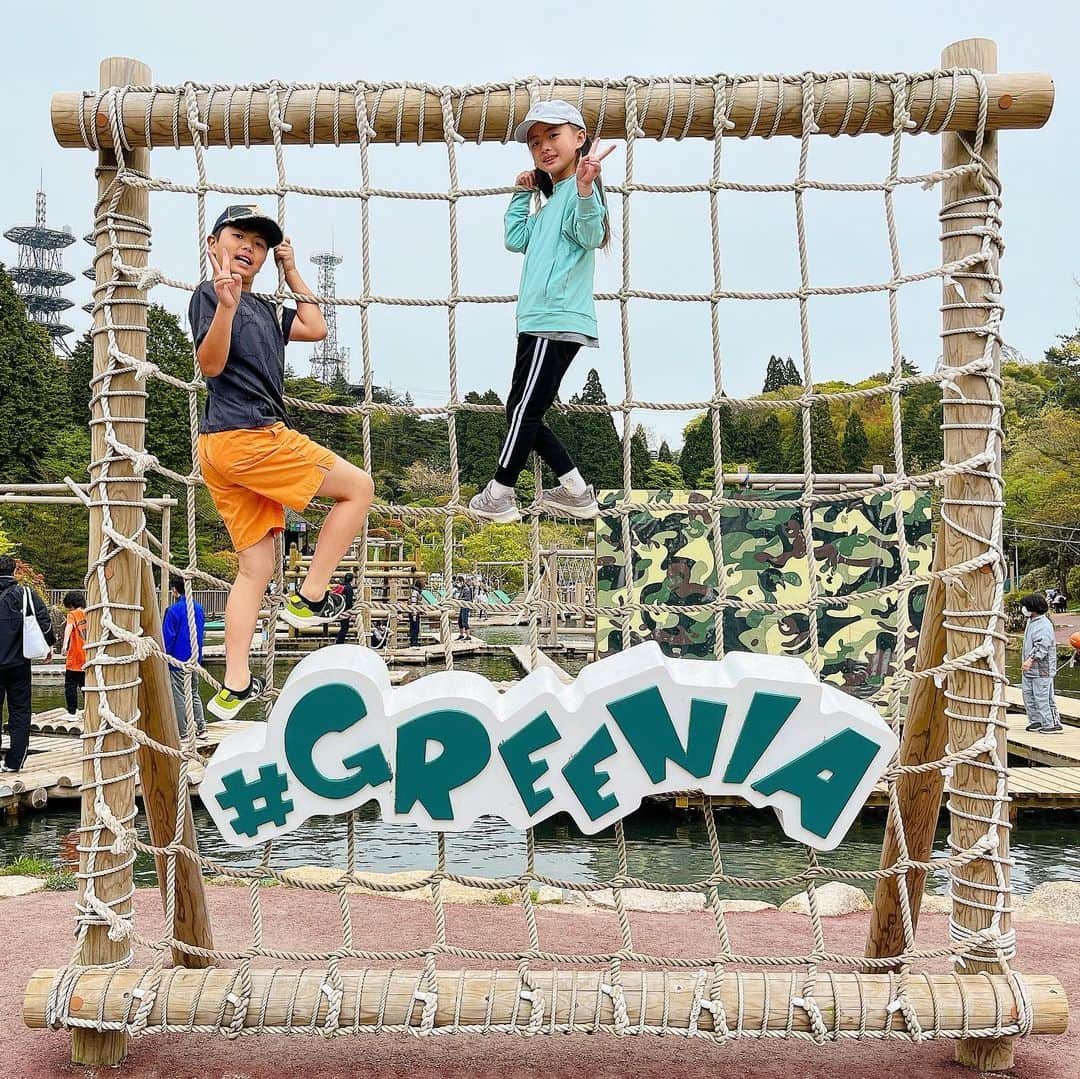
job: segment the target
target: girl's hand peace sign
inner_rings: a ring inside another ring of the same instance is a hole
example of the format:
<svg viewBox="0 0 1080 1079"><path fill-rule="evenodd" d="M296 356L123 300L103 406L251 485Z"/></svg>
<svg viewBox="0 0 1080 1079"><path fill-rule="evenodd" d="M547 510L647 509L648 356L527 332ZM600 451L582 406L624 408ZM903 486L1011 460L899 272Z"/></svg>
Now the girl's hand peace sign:
<svg viewBox="0 0 1080 1079"><path fill-rule="evenodd" d="M227 250L222 249L221 260L218 260L212 250L207 250L214 273L213 283L219 305L229 310L234 310L238 307L242 291L242 277L240 273L232 271L230 258Z"/></svg>
<svg viewBox="0 0 1080 1079"><path fill-rule="evenodd" d="M602 150L600 142L596 140L587 154L581 157L576 172L577 184L579 195L586 197L592 193L592 183L601 174L601 163L616 147L614 143L609 144L607 148Z"/></svg>

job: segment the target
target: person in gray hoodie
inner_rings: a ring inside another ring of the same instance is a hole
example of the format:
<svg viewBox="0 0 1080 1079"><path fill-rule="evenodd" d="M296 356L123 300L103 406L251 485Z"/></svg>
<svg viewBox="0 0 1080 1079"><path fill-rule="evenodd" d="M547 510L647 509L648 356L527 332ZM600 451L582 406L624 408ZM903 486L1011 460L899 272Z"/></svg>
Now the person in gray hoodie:
<svg viewBox="0 0 1080 1079"><path fill-rule="evenodd" d="M1024 636L1022 656L1022 689L1025 708L1029 722L1025 730L1030 732L1059 733L1062 729L1055 703L1054 679L1056 672L1057 648L1054 627L1048 616L1048 604L1044 596L1032 593L1021 599L1021 610L1027 620Z"/></svg>

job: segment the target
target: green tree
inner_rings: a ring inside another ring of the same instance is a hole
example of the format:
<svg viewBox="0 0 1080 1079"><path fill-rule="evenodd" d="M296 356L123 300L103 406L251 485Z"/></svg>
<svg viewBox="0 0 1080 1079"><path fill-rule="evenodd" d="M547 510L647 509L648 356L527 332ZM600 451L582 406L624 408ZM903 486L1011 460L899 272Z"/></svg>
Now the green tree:
<svg viewBox="0 0 1080 1079"><path fill-rule="evenodd" d="M687 487L694 488L700 485L700 478L703 470L714 465L712 443L711 421L708 413L703 413L690 420L683 430L684 443L680 456L680 466Z"/></svg>
<svg viewBox="0 0 1080 1079"><path fill-rule="evenodd" d="M803 380L791 357L788 357L784 365L784 385L799 386L803 385Z"/></svg>
<svg viewBox="0 0 1080 1079"><path fill-rule="evenodd" d="M850 471L855 472L864 470L867 466L867 459L869 451L869 442L860 416L857 410L853 408L849 414L841 447L841 453L845 467Z"/></svg>
<svg viewBox="0 0 1080 1079"><path fill-rule="evenodd" d="M770 356L762 389L763 393L773 392L788 384L783 360L774 354Z"/></svg>
<svg viewBox="0 0 1080 1079"><path fill-rule="evenodd" d="M658 450L657 461L661 463L674 463L674 458L667 441L662 441Z"/></svg>
<svg viewBox="0 0 1080 1079"><path fill-rule="evenodd" d="M589 413L573 414L574 444L571 455L582 475L597 489L622 487L622 451L611 413ZM597 370L591 368L582 391L571 398L572 404L608 404Z"/></svg>
<svg viewBox="0 0 1080 1079"><path fill-rule="evenodd" d="M810 408L810 428L813 457L813 471L818 474L839 472L842 466L842 460L835 430L827 403L819 402ZM786 449L786 465L789 471L801 473L803 468L802 422L800 416L795 424Z"/></svg>
<svg viewBox="0 0 1080 1079"><path fill-rule="evenodd" d="M472 570L478 562L508 561L515 562L527 560L529 556L527 528L520 524L489 524L463 539L460 549L465 563L459 567L455 564L455 569ZM515 591L523 587L522 571L516 567L506 567L510 571L507 575L507 583Z"/></svg>
<svg viewBox="0 0 1080 1079"><path fill-rule="evenodd" d="M646 474L645 481L646 488L652 490L680 490L685 488L685 481L679 466L673 463L657 461L651 465Z"/></svg>
<svg viewBox="0 0 1080 1079"><path fill-rule="evenodd" d="M72 351L72 355L68 359L68 397L70 404L70 422L79 425L87 425L89 418L90 384L93 373L93 337L88 331L79 340Z"/></svg>
<svg viewBox="0 0 1080 1079"><path fill-rule="evenodd" d="M66 368L54 353L49 336L41 326L27 320L24 306L4 269L0 265L0 382L3 404L0 414L0 474L6 482L33 482L40 479L40 463L57 431L68 423L70 411Z"/></svg>
<svg viewBox="0 0 1080 1079"><path fill-rule="evenodd" d="M506 434L507 425L503 412L484 412L462 411L457 413L455 424L457 437L459 469L462 481L481 486L491 479L497 467L500 450ZM471 390L465 395L464 402L472 404L496 405L502 408L503 402L497 393L489 388L483 395Z"/></svg>
<svg viewBox="0 0 1080 1079"><path fill-rule="evenodd" d="M160 379L147 379L146 422L146 447L165 466L181 474L190 473L192 466L192 446L187 391L170 385ZM155 303L149 307L147 314L147 359L168 375L187 381L192 380L194 369L193 345L176 316Z"/></svg>
<svg viewBox="0 0 1080 1079"><path fill-rule="evenodd" d="M639 424L634 429L631 441L631 462L632 484L635 489L644 487L646 474L652 463L648 445L647 435L643 425Z"/></svg>
<svg viewBox="0 0 1080 1079"><path fill-rule="evenodd" d="M764 473L779 473L784 471L784 450L781 423L775 411L769 410L757 426L755 433L757 471Z"/></svg>
<svg viewBox="0 0 1080 1079"><path fill-rule="evenodd" d="M1059 335L1057 344L1048 349L1045 354L1047 374L1054 388L1051 392L1051 399L1057 405L1067 408L1080 408L1080 328L1069 335Z"/></svg>

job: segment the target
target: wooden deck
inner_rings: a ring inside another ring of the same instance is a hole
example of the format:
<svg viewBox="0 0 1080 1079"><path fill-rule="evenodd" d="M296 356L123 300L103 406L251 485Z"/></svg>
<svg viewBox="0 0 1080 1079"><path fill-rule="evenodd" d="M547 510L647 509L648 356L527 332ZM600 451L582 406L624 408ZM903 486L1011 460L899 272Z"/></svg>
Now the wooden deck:
<svg viewBox="0 0 1080 1079"><path fill-rule="evenodd" d="M1059 697L1058 704L1065 730L1053 735L1025 731L1026 715L1010 710L1008 717L1008 746L1011 759L1025 762L1009 768L1009 784L1013 809L1080 809L1080 699ZM41 808L54 799L78 799L81 785L81 718L71 718L62 707L36 714L32 721L31 752L21 773L0 775L0 808ZM208 757L222 738L251 726L257 719L208 723L209 741L199 747L200 758ZM425 645L411 651L413 663L423 664L442 657L441 645ZM453 644L456 656L497 650L475 638ZM540 651L538 665L554 670L566 684L574 680L550 656ZM532 669L528 647L522 644L509 649L524 673ZM700 795L690 792L666 797L682 807L701 803ZM883 807L887 803L884 787L879 787L868 798L867 807ZM1005 694L1011 710L1023 704L1019 687L1009 687ZM201 766L193 762L188 773L194 795L203 774ZM713 798L717 806L746 804L737 798ZM395 683L407 676L405 671L391 671Z"/></svg>
<svg viewBox="0 0 1080 1079"><path fill-rule="evenodd" d="M30 751L21 772L0 774L0 808L15 809L22 807L41 809L50 801L61 799L77 799L81 796L82 770L82 722L70 719L62 708L33 716ZM205 759L226 736L250 727L259 721L231 720L208 723L208 740L197 748L201 759ZM189 766L189 783L195 793L203 775L202 764L193 762ZM69 733L39 733L64 727Z"/></svg>

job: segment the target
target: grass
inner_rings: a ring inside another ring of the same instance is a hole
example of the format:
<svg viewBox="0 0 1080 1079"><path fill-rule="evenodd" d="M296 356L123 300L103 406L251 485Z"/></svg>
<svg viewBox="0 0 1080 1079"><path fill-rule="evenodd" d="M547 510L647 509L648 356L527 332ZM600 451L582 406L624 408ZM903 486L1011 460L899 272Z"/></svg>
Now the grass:
<svg viewBox="0 0 1080 1079"><path fill-rule="evenodd" d="M32 856L21 856L0 868L0 876L7 876L16 875L46 877L56 869L53 864L47 860Z"/></svg>
<svg viewBox="0 0 1080 1079"><path fill-rule="evenodd" d="M55 891L68 891L77 889L78 883L75 873L63 866L35 856L22 856L0 867L0 876L18 875L45 878L45 889Z"/></svg>

